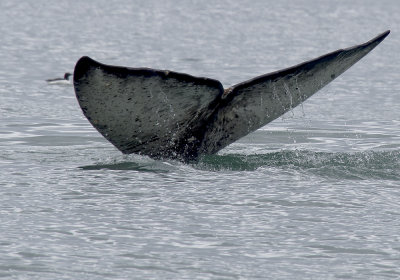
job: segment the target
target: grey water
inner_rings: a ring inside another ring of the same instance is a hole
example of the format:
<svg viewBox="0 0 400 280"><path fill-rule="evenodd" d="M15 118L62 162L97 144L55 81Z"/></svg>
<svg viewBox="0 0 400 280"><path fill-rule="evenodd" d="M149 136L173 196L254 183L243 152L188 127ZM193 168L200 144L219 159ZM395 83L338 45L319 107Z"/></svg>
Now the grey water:
<svg viewBox="0 0 400 280"><path fill-rule="evenodd" d="M399 59L400 2L394 0L314 1L310 0L290 1L109 1L23 1L1 0L0 8L0 278L9 279L399 279L400 275L400 66ZM288 67L332 51L364 42L387 29L393 30L385 41L353 67L302 105L254 133L229 146L216 155L203 157L197 164L186 164L169 160L154 160L137 155L122 155L91 126L80 110L71 84L48 85L45 80L72 72L76 61L84 54L107 64L166 69L214 78L229 86L262 74Z"/></svg>

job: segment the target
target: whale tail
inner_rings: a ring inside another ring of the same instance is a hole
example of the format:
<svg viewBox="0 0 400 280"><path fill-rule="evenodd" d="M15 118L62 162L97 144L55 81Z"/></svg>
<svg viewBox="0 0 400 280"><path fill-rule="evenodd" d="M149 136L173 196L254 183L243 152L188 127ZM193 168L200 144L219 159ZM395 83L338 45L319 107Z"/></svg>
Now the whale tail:
<svg viewBox="0 0 400 280"><path fill-rule="evenodd" d="M224 90L222 84L217 80L164 70L145 68L131 68L101 64L86 56L79 59L74 70L74 88L79 104L88 120L101 134L123 153L137 153L156 158L169 158L185 161L196 160L201 154L212 154L272 121L298 105L340 75L376 47L391 31L386 31L368 42L345 49L341 49L289 68L266 74L238 84Z"/></svg>

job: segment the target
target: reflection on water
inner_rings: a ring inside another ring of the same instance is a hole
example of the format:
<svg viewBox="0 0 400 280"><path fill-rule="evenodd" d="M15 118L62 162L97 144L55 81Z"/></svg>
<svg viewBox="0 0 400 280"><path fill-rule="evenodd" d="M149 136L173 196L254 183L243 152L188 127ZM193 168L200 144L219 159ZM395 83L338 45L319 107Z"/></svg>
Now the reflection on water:
<svg viewBox="0 0 400 280"><path fill-rule="evenodd" d="M399 260L400 104L398 99L400 64L398 60L400 6L396 0L312 1L191 1L60 1L50 4L45 0L27 1L2 0L0 4L1 15L0 76L0 278L9 279L340 279L396 279L400 277ZM45 80L73 70L75 62L85 54L107 64L166 69L217 79L227 86L316 57L324 53L363 42L388 29L393 31L381 45L346 73L289 114L224 149L220 154L201 157L200 162L188 164L169 160L155 160L137 155L123 155L90 126L79 108L72 85L48 85Z"/></svg>
<svg viewBox="0 0 400 280"><path fill-rule="evenodd" d="M167 173L172 169L170 164L163 162L159 162L148 159L146 163L142 160L137 162L129 161L115 161L111 163L101 163L90 165L83 166L79 167L83 170L100 170L104 169L115 170L129 170L141 172Z"/></svg>

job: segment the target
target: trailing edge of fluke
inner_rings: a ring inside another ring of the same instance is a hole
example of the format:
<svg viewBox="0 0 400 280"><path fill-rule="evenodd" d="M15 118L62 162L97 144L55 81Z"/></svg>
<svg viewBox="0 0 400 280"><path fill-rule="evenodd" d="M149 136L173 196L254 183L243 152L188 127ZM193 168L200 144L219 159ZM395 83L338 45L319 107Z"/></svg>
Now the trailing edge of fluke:
<svg viewBox="0 0 400 280"><path fill-rule="evenodd" d="M102 64L86 56L79 59L74 70L74 88L79 104L88 120L101 134L123 153L135 153L149 156L153 158L167 158L185 161L192 161L205 154L213 154L239 139L272 121L298 105L344 72L378 45L391 31L386 31L368 42L345 49L341 49L295 66L260 76L225 89L219 81L166 70L159 70L147 68L132 68Z"/></svg>

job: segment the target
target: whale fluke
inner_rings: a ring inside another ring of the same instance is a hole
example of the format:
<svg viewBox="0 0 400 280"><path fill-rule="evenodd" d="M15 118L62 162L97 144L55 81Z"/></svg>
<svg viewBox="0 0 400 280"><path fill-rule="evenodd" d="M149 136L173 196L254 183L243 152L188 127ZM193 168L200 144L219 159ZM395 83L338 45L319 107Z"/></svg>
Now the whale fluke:
<svg viewBox="0 0 400 280"><path fill-rule="evenodd" d="M200 155L215 153L244 136L267 124L298 105L344 72L378 45L391 31L386 31L368 42L345 49L341 49L295 66L260 76L225 89L219 81L166 70L158 70L147 68L132 68L102 64L86 56L79 59L75 67L73 79L76 96L84 114L92 125L108 140L123 153L136 153L156 158L168 158L186 161L196 160Z"/></svg>

